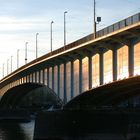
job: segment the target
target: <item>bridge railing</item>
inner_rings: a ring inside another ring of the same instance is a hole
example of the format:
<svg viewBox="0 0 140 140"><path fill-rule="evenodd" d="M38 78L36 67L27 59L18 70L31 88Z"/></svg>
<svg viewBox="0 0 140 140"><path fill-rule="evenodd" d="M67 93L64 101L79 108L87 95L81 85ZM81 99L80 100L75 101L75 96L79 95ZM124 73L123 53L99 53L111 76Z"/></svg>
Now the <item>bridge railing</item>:
<svg viewBox="0 0 140 140"><path fill-rule="evenodd" d="M125 19L118 22L103 29L96 32L96 38L98 38L113 32L123 28L131 25L140 21L140 13L138 13ZM94 35L93 37L94 34L91 34L78 40L65 46L65 47L60 48L56 50L49 54L52 55L57 54L65 50L67 50L74 47L84 43L88 41L90 41L94 39Z"/></svg>
<svg viewBox="0 0 140 140"><path fill-rule="evenodd" d="M116 23L101 30L96 33L96 37L100 37L110 33L116 31L125 27L131 25L140 21L140 13L136 14L127 18Z"/></svg>

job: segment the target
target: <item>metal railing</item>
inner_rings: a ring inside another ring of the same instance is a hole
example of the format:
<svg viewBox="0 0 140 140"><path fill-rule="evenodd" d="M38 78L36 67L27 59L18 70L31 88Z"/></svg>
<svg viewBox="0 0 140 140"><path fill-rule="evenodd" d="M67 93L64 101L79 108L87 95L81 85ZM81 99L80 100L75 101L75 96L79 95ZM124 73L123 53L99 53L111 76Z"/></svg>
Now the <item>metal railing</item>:
<svg viewBox="0 0 140 140"><path fill-rule="evenodd" d="M102 36L110 33L123 28L138 22L140 21L140 13L136 14L127 18L116 23L101 30L96 33L97 35L95 36L100 37Z"/></svg>
<svg viewBox="0 0 140 140"><path fill-rule="evenodd" d="M96 38L98 38L113 32L128 26L136 23L140 21L140 13L138 13L134 15L127 18L116 23L96 32ZM91 34L87 36L80 39L65 46L65 50L67 50L71 48L75 47L88 41L90 41L94 39L94 34ZM59 53L63 51L64 51L64 47L60 48L48 54L50 57L50 55L54 55Z"/></svg>

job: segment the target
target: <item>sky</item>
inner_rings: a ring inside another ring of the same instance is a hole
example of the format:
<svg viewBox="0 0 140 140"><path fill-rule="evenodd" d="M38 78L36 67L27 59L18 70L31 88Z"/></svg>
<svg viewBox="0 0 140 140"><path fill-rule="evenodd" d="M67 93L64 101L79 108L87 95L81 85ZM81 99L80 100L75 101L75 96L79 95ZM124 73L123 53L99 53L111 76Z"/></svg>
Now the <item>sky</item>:
<svg viewBox="0 0 140 140"><path fill-rule="evenodd" d="M36 33L39 33L38 38L38 56L41 56L50 52L50 29L51 21L54 21L52 28L52 49L54 50L59 48L63 46L63 40L64 18L64 12L67 11L66 18L66 45L89 34L93 32L93 13L94 1L92 0L32 0L0 0L0 79L8 74L12 71L16 70L17 66L17 51L19 48L19 68L25 64L25 43L28 42L27 49L27 55L28 63L36 58L35 49L36 37ZM97 31L103 28L130 16L140 12L140 0L96 0L96 16L99 16L103 19L97 27ZM12 70L11 67L11 59L12 61ZM2 72L4 67L4 73Z"/></svg>

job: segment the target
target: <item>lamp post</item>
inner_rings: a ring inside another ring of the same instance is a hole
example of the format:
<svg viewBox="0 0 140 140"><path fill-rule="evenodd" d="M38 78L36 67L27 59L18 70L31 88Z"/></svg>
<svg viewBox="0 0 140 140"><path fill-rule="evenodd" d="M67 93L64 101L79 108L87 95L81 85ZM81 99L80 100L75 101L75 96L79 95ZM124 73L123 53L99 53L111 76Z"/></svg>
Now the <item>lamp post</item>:
<svg viewBox="0 0 140 140"><path fill-rule="evenodd" d="M9 72L9 59L7 59L7 76Z"/></svg>
<svg viewBox="0 0 140 140"><path fill-rule="evenodd" d="M52 24L55 22L51 21L50 30L50 41L51 53L52 51Z"/></svg>
<svg viewBox="0 0 140 140"><path fill-rule="evenodd" d="M4 62L3 64L3 78L4 76Z"/></svg>
<svg viewBox="0 0 140 140"><path fill-rule="evenodd" d="M94 1L94 40L96 37L96 18L95 20L96 16L95 18L96 14L96 4L95 0Z"/></svg>
<svg viewBox="0 0 140 140"><path fill-rule="evenodd" d="M19 48L17 51L17 70L19 67Z"/></svg>
<svg viewBox="0 0 140 140"><path fill-rule="evenodd" d="M65 11L64 14L64 49L65 51L66 41L66 14L69 12Z"/></svg>
<svg viewBox="0 0 140 140"><path fill-rule="evenodd" d="M96 39L96 36L97 24L99 24L100 21L101 23L101 17L97 17L97 23L96 20L96 0L94 0L94 39Z"/></svg>
<svg viewBox="0 0 140 140"><path fill-rule="evenodd" d="M13 56L11 56L11 74L12 72L12 60Z"/></svg>
<svg viewBox="0 0 140 140"><path fill-rule="evenodd" d="M38 37L39 33L36 33L36 60L38 56Z"/></svg>
<svg viewBox="0 0 140 140"><path fill-rule="evenodd" d="M27 64L27 46L28 42L26 42L25 45L25 64Z"/></svg>

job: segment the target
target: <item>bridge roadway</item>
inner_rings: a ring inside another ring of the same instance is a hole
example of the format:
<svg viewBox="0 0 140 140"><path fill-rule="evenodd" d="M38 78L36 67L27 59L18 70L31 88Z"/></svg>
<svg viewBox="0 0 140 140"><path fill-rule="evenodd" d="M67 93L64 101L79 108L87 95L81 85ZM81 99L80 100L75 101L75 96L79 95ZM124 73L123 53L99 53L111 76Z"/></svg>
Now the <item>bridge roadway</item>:
<svg viewBox="0 0 140 140"><path fill-rule="evenodd" d="M63 47L47 54L21 67L5 77L0 80L0 94L1 96L8 90L16 86L21 84L32 83L38 83L48 85L51 89L55 91L58 96L66 103L74 97L85 91L98 86L105 84L106 82L110 82L118 80L125 77L133 77L135 72L140 66L135 59L137 53L140 54L140 36L140 13L137 14L116 23L97 32L95 40L93 37L93 33L87 36ZM138 61L140 56L137 56ZM126 72L120 72L124 70Z"/></svg>

